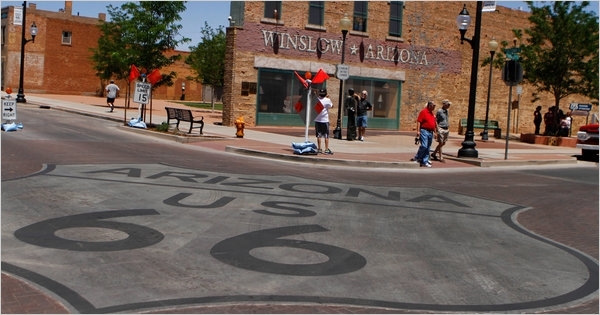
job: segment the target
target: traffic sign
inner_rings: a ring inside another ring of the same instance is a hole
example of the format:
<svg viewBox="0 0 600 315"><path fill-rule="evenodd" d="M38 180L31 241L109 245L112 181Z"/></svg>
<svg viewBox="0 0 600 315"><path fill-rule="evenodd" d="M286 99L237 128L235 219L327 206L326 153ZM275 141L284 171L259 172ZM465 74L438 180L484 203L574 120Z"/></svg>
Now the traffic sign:
<svg viewBox="0 0 600 315"><path fill-rule="evenodd" d="M518 60L519 58L518 52L519 53L521 52L521 48L516 47L514 48L510 48L504 49L507 59L512 60Z"/></svg>
<svg viewBox="0 0 600 315"><path fill-rule="evenodd" d="M17 116L16 107L16 99L2 99L2 119L7 120L16 120Z"/></svg>
<svg viewBox="0 0 600 315"><path fill-rule="evenodd" d="M522 95L523 93L523 86L519 85L518 85L516 89L516 91L518 95Z"/></svg>
<svg viewBox="0 0 600 315"><path fill-rule="evenodd" d="M571 103L569 107L571 109L569 110L578 111L591 111L592 107L592 105L591 104L587 104Z"/></svg>
<svg viewBox="0 0 600 315"><path fill-rule="evenodd" d="M150 96L151 84L142 82L137 82L135 88L133 101L137 103L144 104L148 104Z"/></svg>
<svg viewBox="0 0 600 315"><path fill-rule="evenodd" d="M349 66L347 65L342 64L338 64L336 68L336 77L340 80L345 80L349 79L350 75L349 74Z"/></svg>

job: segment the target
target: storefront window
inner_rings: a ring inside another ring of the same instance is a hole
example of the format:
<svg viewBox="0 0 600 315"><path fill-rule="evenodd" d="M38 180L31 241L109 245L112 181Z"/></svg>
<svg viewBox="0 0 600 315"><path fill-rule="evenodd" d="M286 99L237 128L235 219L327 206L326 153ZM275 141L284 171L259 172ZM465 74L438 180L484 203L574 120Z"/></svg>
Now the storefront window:
<svg viewBox="0 0 600 315"><path fill-rule="evenodd" d="M295 105L305 96L306 90L296 77L293 70L283 70L263 68L259 69L257 93L257 125L304 126L304 120L295 109ZM400 81L381 80L369 78L352 78L344 82L345 97L349 88L353 88L357 94L364 90L368 91L368 99L373 106L373 110L369 112L369 116L373 118L369 120L369 127L375 128L397 130L399 126L399 109L401 85ZM317 91L322 88L327 88L325 83L312 85L313 97L311 104L316 104ZM335 93L329 95L337 109L338 103L337 89L333 88ZM296 70L300 76L304 77L304 70ZM334 84L339 84L336 79Z"/></svg>
<svg viewBox="0 0 600 315"><path fill-rule="evenodd" d="M259 71L258 96L258 113L281 113L298 115L293 107L300 99L303 93L306 93L304 87L295 76L293 71L285 71L269 69L262 69ZM312 87L315 90L322 88L324 84L312 85ZM304 72L297 71L300 75L304 77Z"/></svg>
<svg viewBox="0 0 600 315"><path fill-rule="evenodd" d="M368 94L367 100L373 105L373 110L369 112L369 116L376 118L397 119L398 115L399 93L398 94L399 82L395 81L387 81L371 79L353 79L351 78L345 82L346 92L349 88L353 88L358 95L362 90L366 90Z"/></svg>

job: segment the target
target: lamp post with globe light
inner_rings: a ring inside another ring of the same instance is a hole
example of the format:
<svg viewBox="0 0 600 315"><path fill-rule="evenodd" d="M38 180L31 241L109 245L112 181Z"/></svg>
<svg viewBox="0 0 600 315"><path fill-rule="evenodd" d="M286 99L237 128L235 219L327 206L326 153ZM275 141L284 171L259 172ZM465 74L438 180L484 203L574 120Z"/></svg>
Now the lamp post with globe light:
<svg viewBox="0 0 600 315"><path fill-rule="evenodd" d="M336 127L333 132L334 138L338 139L342 139L341 118L342 111L341 110L342 106L343 94L343 86L344 80L340 79L339 93L338 112L337 118ZM341 20L339 24L342 32L342 46L341 61L341 65L343 65L345 60L345 43L347 34L352 25L352 22L345 13Z"/></svg>
<svg viewBox="0 0 600 315"><path fill-rule="evenodd" d="M21 103L25 103L26 101L23 88L24 70L24 53L25 45L30 41L34 42L38 30L35 22L31 25L30 29L30 33L33 39L26 40L25 37L26 13L26 1L23 2L22 21L22 37L20 57L20 71L19 86L16 101Z"/></svg>
<svg viewBox="0 0 600 315"><path fill-rule="evenodd" d="M475 148L474 135L473 128L474 130L475 103L476 99L477 77L479 55L479 51L481 27L481 21L483 5L482 1L477 1L476 14L475 32L472 39L465 38L465 33L471 22L471 18L466 8L466 4L464 5L462 10L456 18L456 23L461 35L461 45L465 40L470 44L473 51L472 55L472 59L470 83L467 122L467 128L462 146L458 152L458 157L478 158L478 153Z"/></svg>

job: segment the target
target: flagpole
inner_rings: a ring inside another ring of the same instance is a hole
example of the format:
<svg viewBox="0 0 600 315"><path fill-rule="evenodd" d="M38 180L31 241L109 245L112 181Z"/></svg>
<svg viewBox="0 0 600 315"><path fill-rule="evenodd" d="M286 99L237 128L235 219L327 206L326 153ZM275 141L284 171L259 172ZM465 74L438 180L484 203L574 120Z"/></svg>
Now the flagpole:
<svg viewBox="0 0 600 315"><path fill-rule="evenodd" d="M128 104L131 93L131 81L128 81L127 86L128 84L127 89L126 96L124 104L124 125L127 125L127 109L129 105Z"/></svg>
<svg viewBox="0 0 600 315"><path fill-rule="evenodd" d="M306 115L306 119L305 138L305 142L309 142L308 134L310 122L311 101L311 82L310 80L306 80L306 81L308 84L307 100Z"/></svg>

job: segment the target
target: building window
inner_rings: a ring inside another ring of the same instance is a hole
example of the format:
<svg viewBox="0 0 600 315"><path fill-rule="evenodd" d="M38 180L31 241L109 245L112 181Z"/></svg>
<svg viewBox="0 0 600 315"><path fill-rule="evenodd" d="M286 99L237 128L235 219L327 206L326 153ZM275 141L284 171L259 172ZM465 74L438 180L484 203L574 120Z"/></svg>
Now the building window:
<svg viewBox="0 0 600 315"><path fill-rule="evenodd" d="M354 4L353 26L353 30L361 32L367 32L367 21L368 1L355 1Z"/></svg>
<svg viewBox="0 0 600 315"><path fill-rule="evenodd" d="M299 113L295 110L295 106L306 93L306 91L295 76L293 71L286 71L263 68L259 70L259 78L257 96L258 112L263 113L281 113L299 115ZM316 84L311 86L314 91L325 87L325 83L321 84ZM303 70L296 70L303 77ZM316 104L316 100L313 100L312 105ZM298 117L300 123L302 117ZM316 98L316 92L313 96Z"/></svg>
<svg viewBox="0 0 600 315"><path fill-rule="evenodd" d="M277 20L281 19L281 1L265 1L264 4L264 18L271 19L275 19ZM275 10L277 10L277 16L274 15Z"/></svg>
<svg viewBox="0 0 600 315"><path fill-rule="evenodd" d="M324 14L324 1L310 1L309 4L309 17L308 24L314 25L323 26Z"/></svg>
<svg viewBox="0 0 600 315"><path fill-rule="evenodd" d="M368 112L369 116L377 118L390 119L395 120L398 115L399 93L400 81L378 79L360 78L351 78L345 81L346 86L354 88L356 94L364 90L368 92L367 100L372 104L373 110ZM369 125L376 122L369 121Z"/></svg>
<svg viewBox="0 0 600 315"><path fill-rule="evenodd" d="M403 5L403 1L390 1L390 13L389 32L389 36L398 37L402 37L402 25Z"/></svg>
<svg viewBox="0 0 600 315"><path fill-rule="evenodd" d="M6 30L6 26L2 25L4 26L1 26L1 45L4 46L5 44Z"/></svg>
<svg viewBox="0 0 600 315"><path fill-rule="evenodd" d="M62 34L62 44L65 45L71 45L72 41L72 32L68 31L63 31Z"/></svg>

